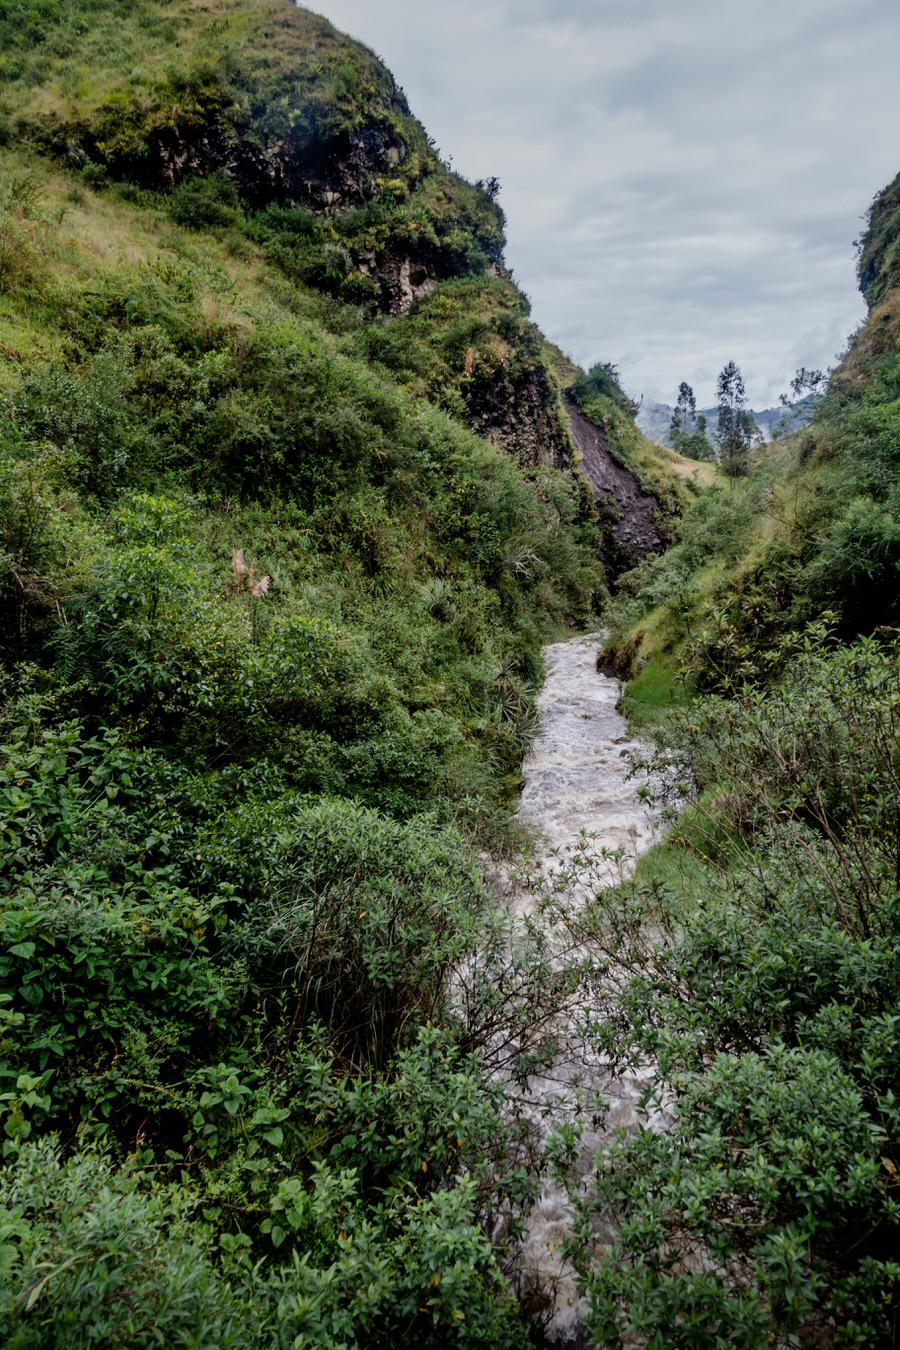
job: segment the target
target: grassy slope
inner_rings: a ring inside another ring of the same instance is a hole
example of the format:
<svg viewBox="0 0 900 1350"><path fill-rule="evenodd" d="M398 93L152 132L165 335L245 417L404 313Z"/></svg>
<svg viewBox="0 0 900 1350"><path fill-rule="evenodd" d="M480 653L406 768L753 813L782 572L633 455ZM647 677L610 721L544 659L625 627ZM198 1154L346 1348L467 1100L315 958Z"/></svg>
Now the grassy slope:
<svg viewBox="0 0 900 1350"><path fill-rule="evenodd" d="M897 504L891 467L897 441L896 367L900 348L900 296L896 289L896 180L873 203L858 269L872 309L831 378L829 391L810 426L755 450L750 476L731 483L720 479L683 518L680 543L663 559L622 579L608 617L613 629L603 658L626 682L621 706L637 729L657 727L698 689L733 688L743 678L764 680L779 672L791 649L792 636L805 623L830 615L846 637L897 621L899 557L895 541ZM678 837L655 848L640 862L641 877L671 880L687 869L696 886L697 874ZM689 817L680 834L691 837Z"/></svg>
<svg viewBox="0 0 900 1350"><path fill-rule="evenodd" d="M897 504L893 470L897 440L896 370L900 345L897 291L891 291L876 304L832 375L827 393L809 426L754 451L750 475L733 483L719 482L684 517L679 545L662 561L624 579L611 613L614 631L606 658L626 677L636 672L636 661L676 663L688 654L700 681L718 678L709 663L716 660L731 677L743 660L750 673L763 645L826 613L835 616L845 637L868 631L898 618L898 556L894 523Z"/></svg>
<svg viewBox="0 0 900 1350"><path fill-rule="evenodd" d="M0 540L3 665L2 1021L4 1201L18 1207L0 1286L0 1339L51 1345L91 1321L110 1345L144 1345L143 1324L202 1345L383 1344L521 1345L533 1332L481 1227L528 1202L522 1138L474 1050L532 994L539 952L512 968L506 938L494 940L504 975L485 984L483 1018L462 1022L447 998L447 974L493 922L471 847L509 848L520 758L532 735L542 639L590 616L598 575L591 511L575 475L553 467L559 396L523 296L497 266L503 217L489 195L441 166L391 78L367 51L288 3L198 5L1 5L4 142L0 175ZM482 404L525 382L535 393L536 433L515 460L475 434ZM440 284L401 316L360 265L373 253L387 278L399 257L424 258ZM299 201L259 177L257 150L280 142L313 159L320 186ZM226 155L172 187L166 148L197 133ZM60 1275L26 1311L18 1297L50 1264ZM349 186L341 174L351 145L375 146ZM51 1148L54 1134L71 1150L64 1177ZM94 1139L109 1162L79 1147Z"/></svg>
<svg viewBox="0 0 900 1350"><path fill-rule="evenodd" d="M387 113L410 138L424 144L421 126L411 118L390 74L367 48L335 30L328 21L312 12L259 2L180 0L101 4L83 0L65 8L37 3L3 7L5 107L18 133L56 134L59 127L80 125L100 138L109 157L122 149L127 126L142 141L153 128L198 116L225 94L233 95L226 117L234 125L253 103L250 114L255 131L280 121L280 135L291 129L291 114L318 121L322 131Z"/></svg>

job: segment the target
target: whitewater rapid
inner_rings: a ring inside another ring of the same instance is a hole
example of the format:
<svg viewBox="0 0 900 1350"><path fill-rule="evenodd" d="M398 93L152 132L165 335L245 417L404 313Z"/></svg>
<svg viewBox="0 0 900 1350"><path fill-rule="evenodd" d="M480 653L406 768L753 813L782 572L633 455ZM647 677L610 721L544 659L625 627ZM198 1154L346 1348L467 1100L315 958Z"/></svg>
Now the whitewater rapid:
<svg viewBox="0 0 900 1350"><path fill-rule="evenodd" d="M641 778L629 778L631 755L643 748L630 734L624 717L615 710L621 691L617 680L599 673L596 660L601 640L595 633L545 647L543 653L547 674L545 685L538 698L543 730L522 767L525 780L519 811L520 818L534 827L550 846L565 849L575 845L582 831L598 835L598 844L626 851L625 871L633 870L634 860L654 841L654 821L638 795Z"/></svg>
<svg viewBox="0 0 900 1350"><path fill-rule="evenodd" d="M519 816L536 831L542 867L557 872L585 834L593 836L592 849L616 852L594 872L590 890L573 884L569 902L576 907L589 902L596 885L611 885L632 875L638 858L658 837L653 816L639 794L642 778L631 774L631 757L642 749L615 708L621 692L619 682L596 670L600 637L593 633L543 648L547 679L538 700L543 730L523 766L524 783ZM574 1171L578 1185L587 1185L597 1152L617 1129L662 1123L639 1112L639 1101L650 1074L614 1078L583 1042L562 1027L557 1056L546 1076L530 1084L534 1124L545 1140L569 1109L577 1091L585 1100L599 1091L610 1107L602 1118L586 1113ZM547 1332L559 1347L580 1345L583 1307L578 1298L574 1275L559 1255L575 1214L566 1189L548 1179L530 1218L520 1256L524 1273L556 1290L555 1311ZM533 905L532 892L512 890L506 900L514 912L524 913Z"/></svg>

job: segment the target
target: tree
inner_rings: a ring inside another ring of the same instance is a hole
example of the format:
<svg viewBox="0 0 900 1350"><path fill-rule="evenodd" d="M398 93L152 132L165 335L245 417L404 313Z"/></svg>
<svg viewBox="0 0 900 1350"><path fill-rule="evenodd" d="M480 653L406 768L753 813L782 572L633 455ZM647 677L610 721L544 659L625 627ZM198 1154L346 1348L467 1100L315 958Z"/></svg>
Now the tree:
<svg viewBox="0 0 900 1350"><path fill-rule="evenodd" d="M749 465L749 450L754 443L761 439L761 435L750 411L745 408L746 397L742 376L734 360L728 362L720 373L717 383L718 413L718 426L716 441L719 461L731 478L747 473Z"/></svg>
<svg viewBox="0 0 900 1350"><path fill-rule="evenodd" d="M670 425L670 434L679 434L690 435L696 423L696 401L692 387L683 380L679 387L678 396Z"/></svg>
<svg viewBox="0 0 900 1350"><path fill-rule="evenodd" d="M476 180L475 186L483 190L492 201L496 200L501 189L500 180L495 176L491 176L484 180L482 179Z"/></svg>
<svg viewBox="0 0 900 1350"><path fill-rule="evenodd" d="M669 443L678 453L694 459L710 459L714 457L714 452L706 433L707 422L705 416L696 412L696 401L692 387L683 380L679 387L678 397L669 428Z"/></svg>
<svg viewBox="0 0 900 1350"><path fill-rule="evenodd" d="M808 422L822 397L830 374L817 370L811 370L801 367L796 372L791 384L791 395L780 394L780 403L785 410L773 431L774 436L785 435L797 430Z"/></svg>

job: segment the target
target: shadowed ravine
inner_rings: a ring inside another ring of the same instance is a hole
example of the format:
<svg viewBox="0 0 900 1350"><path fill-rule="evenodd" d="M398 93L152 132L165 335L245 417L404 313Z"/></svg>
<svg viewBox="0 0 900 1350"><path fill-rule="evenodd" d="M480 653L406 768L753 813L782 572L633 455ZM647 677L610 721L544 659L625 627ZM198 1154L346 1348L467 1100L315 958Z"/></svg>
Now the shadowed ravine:
<svg viewBox="0 0 900 1350"><path fill-rule="evenodd" d="M621 851L621 857L608 863L606 881L611 884L632 873L637 858L654 840L654 820L638 795L639 779L629 778L630 753L640 748L616 708L620 690L616 680L597 672L598 637L594 633L544 648L548 677L538 700L542 715L543 731L524 765L525 782L519 815L542 835L545 866L556 871L584 833L593 836L595 848ZM614 1131L638 1123L637 1104L646 1081L633 1076L613 1079L581 1039L560 1029L558 1054L546 1077L532 1082L533 1120L545 1140L567 1108L553 1106L556 1099L600 1092L610 1105L602 1124L587 1112L575 1172L582 1182L589 1176L596 1152ZM571 1347L581 1343L580 1312L573 1275L561 1263L560 1252L573 1216L572 1204L561 1185L548 1181L532 1214L522 1252L524 1271L557 1286L557 1307L548 1332L556 1345ZM507 901L519 914L531 907L529 892L512 892ZM588 893L575 886L569 903L585 904Z"/></svg>

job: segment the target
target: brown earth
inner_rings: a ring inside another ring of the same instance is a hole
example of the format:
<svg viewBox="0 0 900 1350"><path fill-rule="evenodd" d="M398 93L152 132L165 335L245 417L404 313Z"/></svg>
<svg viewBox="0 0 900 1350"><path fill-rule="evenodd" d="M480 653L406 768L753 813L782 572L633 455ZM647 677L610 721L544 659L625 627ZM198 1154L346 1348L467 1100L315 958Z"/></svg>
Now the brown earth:
<svg viewBox="0 0 900 1350"><path fill-rule="evenodd" d="M620 571L635 565L645 554L662 552L666 546L656 523L659 504L656 498L644 490L636 474L624 465L614 452L603 430L589 420L570 397L565 402L572 438L582 457L582 470L591 484L605 534L604 554L614 570Z"/></svg>

